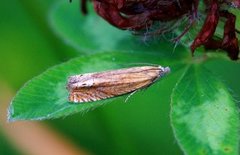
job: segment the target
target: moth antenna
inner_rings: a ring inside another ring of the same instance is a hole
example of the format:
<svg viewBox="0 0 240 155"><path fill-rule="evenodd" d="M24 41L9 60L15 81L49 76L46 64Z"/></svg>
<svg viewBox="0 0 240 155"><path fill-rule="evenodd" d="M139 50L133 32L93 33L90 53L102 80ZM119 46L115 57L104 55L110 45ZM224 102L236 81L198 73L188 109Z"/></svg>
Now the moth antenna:
<svg viewBox="0 0 240 155"><path fill-rule="evenodd" d="M136 90L134 91L128 95L124 102L126 103L130 98L131 96L135 94L138 90Z"/></svg>

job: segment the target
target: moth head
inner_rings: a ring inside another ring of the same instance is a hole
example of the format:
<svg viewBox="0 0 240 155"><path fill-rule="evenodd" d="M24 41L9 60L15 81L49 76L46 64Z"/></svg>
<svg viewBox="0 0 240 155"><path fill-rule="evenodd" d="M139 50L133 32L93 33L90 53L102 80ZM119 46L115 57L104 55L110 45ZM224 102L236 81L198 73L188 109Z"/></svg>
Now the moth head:
<svg viewBox="0 0 240 155"><path fill-rule="evenodd" d="M163 75L170 73L171 70L170 67L165 67L159 66L159 68L161 71Z"/></svg>
<svg viewBox="0 0 240 155"><path fill-rule="evenodd" d="M165 67L163 71L164 72L167 74L171 72L170 67Z"/></svg>

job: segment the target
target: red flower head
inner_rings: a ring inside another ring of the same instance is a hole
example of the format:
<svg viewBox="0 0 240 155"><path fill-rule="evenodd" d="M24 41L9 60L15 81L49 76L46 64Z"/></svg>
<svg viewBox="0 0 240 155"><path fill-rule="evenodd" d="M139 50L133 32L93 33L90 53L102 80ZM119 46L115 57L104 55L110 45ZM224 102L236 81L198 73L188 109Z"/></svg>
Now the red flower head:
<svg viewBox="0 0 240 155"><path fill-rule="evenodd" d="M103 18L111 24L118 28L126 30L139 31L144 31L147 27L151 27L157 22L167 22L177 20L187 16L189 22L184 31L174 41L178 41L190 28L198 19L198 14L199 0L178 0L174 1L164 0L93 0L94 7L96 12ZM191 46L192 54L198 46L203 46L207 49L221 49L226 51L231 59L235 60L238 59L239 49L238 41L236 32L238 32L235 28L235 23L236 19L235 15L231 13L226 10L222 9L224 5L233 6L231 7L240 8L240 0L204 0L206 18L202 28L194 40ZM224 33L222 38L218 39L213 38L215 31L217 27L218 23L222 18L226 18L224 29ZM86 0L82 0L82 12L87 14L86 5ZM155 33L161 33L166 32L166 29L160 27Z"/></svg>

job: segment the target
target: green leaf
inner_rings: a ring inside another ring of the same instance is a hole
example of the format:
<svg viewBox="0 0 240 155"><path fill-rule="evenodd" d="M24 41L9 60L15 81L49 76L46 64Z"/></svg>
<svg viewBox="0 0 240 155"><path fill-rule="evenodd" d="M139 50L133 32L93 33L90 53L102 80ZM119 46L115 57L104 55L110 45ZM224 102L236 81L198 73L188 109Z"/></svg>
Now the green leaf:
<svg viewBox="0 0 240 155"><path fill-rule="evenodd" d="M56 33L58 35L68 44L74 47L81 52L92 53L92 52L117 51L137 51L158 52L162 53L164 48L169 50L164 50L164 52L167 52L167 55L173 56L185 54L189 56L189 52L182 52L187 50L180 46L174 51L174 44L167 42L163 40L156 39L155 36L151 38L145 38L144 36L140 36L132 35L131 32L118 29L112 26L95 13L91 4L89 8L90 12L85 17L80 11L78 1L74 1L73 3L69 3L65 0L57 3L51 10L49 19L51 26Z"/></svg>
<svg viewBox="0 0 240 155"><path fill-rule="evenodd" d="M171 119L174 132L180 146L186 154L199 155L207 154L212 155L228 155L226 154L237 155L239 152L239 114L233 98L223 83L202 66L196 64L189 67L181 79L177 84L172 95L172 104Z"/></svg>
<svg viewBox="0 0 240 155"><path fill-rule="evenodd" d="M135 53L129 52L127 53L101 53L93 55L77 58L50 69L45 72L39 76L35 78L28 83L18 92L16 96L13 100L9 110L9 120L24 120L26 119L37 120L53 118L65 116L78 112L85 112L89 110L97 107L104 104L105 101L94 102L85 104L73 104L68 102L68 93L66 89L67 80L68 76L83 73L100 71L133 66L143 62L147 63L151 63L165 65L167 61L158 54ZM179 66L176 66L175 69L179 69ZM128 58L131 56L131 59Z"/></svg>

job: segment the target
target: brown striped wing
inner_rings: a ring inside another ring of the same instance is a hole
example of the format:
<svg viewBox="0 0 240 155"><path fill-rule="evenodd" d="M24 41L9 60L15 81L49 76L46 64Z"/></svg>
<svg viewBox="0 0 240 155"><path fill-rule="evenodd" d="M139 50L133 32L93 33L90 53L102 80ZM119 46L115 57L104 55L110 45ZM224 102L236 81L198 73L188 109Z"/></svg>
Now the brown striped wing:
<svg viewBox="0 0 240 155"><path fill-rule="evenodd" d="M158 68L160 67L144 66L146 67L136 67L125 69L121 69L113 71L108 71L96 73L90 73L79 75L69 77L68 88L68 89L93 86L96 87L118 85L118 84L136 82L140 82L149 79L154 79L160 76L162 71Z"/></svg>
<svg viewBox="0 0 240 155"><path fill-rule="evenodd" d="M81 75L73 76L69 78L68 86L69 94L69 101L77 103L95 101L113 97L123 95L145 87L150 85L164 73L159 67L149 66L145 66L143 67L136 67L125 69L95 73L85 74Z"/></svg>
<svg viewBox="0 0 240 155"><path fill-rule="evenodd" d="M109 98L118 96L126 94L134 91L147 86L151 84L152 82L151 80L147 80L145 81L134 83L127 83L119 85L108 86L100 87L88 87L77 89L71 91L69 97L69 101L72 102L78 103L87 102L96 101Z"/></svg>

